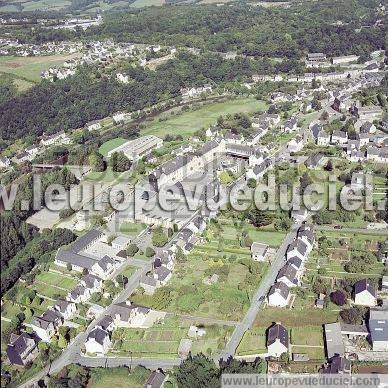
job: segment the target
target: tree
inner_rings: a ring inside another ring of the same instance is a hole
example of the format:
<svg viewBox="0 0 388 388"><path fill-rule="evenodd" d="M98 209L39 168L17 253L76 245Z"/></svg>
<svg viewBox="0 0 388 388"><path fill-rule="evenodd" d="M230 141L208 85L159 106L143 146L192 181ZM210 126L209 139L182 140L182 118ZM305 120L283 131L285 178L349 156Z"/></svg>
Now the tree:
<svg viewBox="0 0 388 388"><path fill-rule="evenodd" d="M138 246L137 245L132 243L133 244L129 244L127 248L127 255L131 257L133 257L139 250Z"/></svg>
<svg viewBox="0 0 388 388"><path fill-rule="evenodd" d="M168 236L164 233L163 228L160 226L159 226L155 228L152 235L152 244L157 247L161 247L165 245L166 244L168 240Z"/></svg>
<svg viewBox="0 0 388 388"><path fill-rule="evenodd" d="M257 184L256 180L253 178L249 178L247 182L247 186L252 189L256 188Z"/></svg>
<svg viewBox="0 0 388 388"><path fill-rule="evenodd" d="M255 207L248 211L247 218L254 226L259 227L268 225L272 223L273 219L273 214L270 213L266 211L261 211Z"/></svg>
<svg viewBox="0 0 388 388"><path fill-rule="evenodd" d="M208 387L210 388L219 386L219 371L213 360L210 359L201 353L193 357L191 355L178 366L176 373L176 379L179 387L186 387L197 388Z"/></svg>
<svg viewBox="0 0 388 388"><path fill-rule="evenodd" d="M328 171L333 171L333 164L331 159L329 159L325 167L325 170Z"/></svg>
<svg viewBox="0 0 388 388"><path fill-rule="evenodd" d="M105 163L103 157L99 152L95 151L94 151L90 154L89 159L89 164L93 170L93 171L97 172L101 172L105 170Z"/></svg>
<svg viewBox="0 0 388 388"><path fill-rule="evenodd" d="M151 257L155 255L155 253L154 249L150 248L152 247L147 247L145 251L146 258L147 257Z"/></svg>
<svg viewBox="0 0 388 388"><path fill-rule="evenodd" d="M330 298L333 303L339 306L342 306L346 304L347 298L346 293L341 290L336 290L330 294Z"/></svg>
<svg viewBox="0 0 388 388"><path fill-rule="evenodd" d="M341 311L340 312L340 316L343 321L348 324L359 324L362 322L363 318L363 311L357 307L350 307L352 308L345 309Z"/></svg>
<svg viewBox="0 0 388 388"><path fill-rule="evenodd" d="M110 164L114 172L123 172L129 170L131 166L131 162L130 161L125 155L122 151L121 152L117 152L113 153L110 160Z"/></svg>

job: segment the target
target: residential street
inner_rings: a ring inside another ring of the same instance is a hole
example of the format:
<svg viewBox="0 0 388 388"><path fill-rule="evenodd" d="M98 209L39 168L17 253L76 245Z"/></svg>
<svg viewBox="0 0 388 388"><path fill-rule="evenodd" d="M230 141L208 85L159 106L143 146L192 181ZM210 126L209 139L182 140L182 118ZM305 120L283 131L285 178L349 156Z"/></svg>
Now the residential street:
<svg viewBox="0 0 388 388"><path fill-rule="evenodd" d="M254 296L253 296L251 305L241 323L237 325L232 335L225 348L221 353L218 358L226 359L229 357L234 355L239 344L246 330L247 330L252 326L257 314L262 306L269 289L274 282L279 271L284 264L284 257L288 246L296 236L296 232L300 225L298 224L294 224L292 230L287 235L277 252L273 262L267 273L261 282Z"/></svg>

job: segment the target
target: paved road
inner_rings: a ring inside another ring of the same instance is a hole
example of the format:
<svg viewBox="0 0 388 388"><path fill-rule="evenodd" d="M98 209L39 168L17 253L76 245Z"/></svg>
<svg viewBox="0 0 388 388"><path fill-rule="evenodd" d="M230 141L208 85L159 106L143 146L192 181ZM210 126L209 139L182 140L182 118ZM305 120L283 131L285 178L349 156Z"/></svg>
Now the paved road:
<svg viewBox="0 0 388 388"><path fill-rule="evenodd" d="M232 335L225 348L218 357L221 358L226 359L230 356L234 356L237 348L246 330L248 330L252 325L259 311L263 304L269 289L274 282L279 271L284 264L284 257L289 244L292 242L296 235L297 230L299 226L295 224L292 229L287 235L276 253L275 257L266 275L260 283L259 287L253 297L251 303L251 305L241 323L237 325Z"/></svg>
<svg viewBox="0 0 388 388"><path fill-rule="evenodd" d="M79 364L88 367L108 367L131 366L141 365L150 369L155 369L160 368L165 369L169 369L181 363L181 359L177 358L171 359L134 358L128 357L92 357L78 356L73 360Z"/></svg>
<svg viewBox="0 0 388 388"><path fill-rule="evenodd" d="M314 227L316 230L329 231L334 231L339 233L343 232L348 233L354 233L372 235L379 235L383 236L387 235L388 237L388 229L374 229L356 228L352 228L344 227L340 229L335 229L334 226L326 225L318 225Z"/></svg>

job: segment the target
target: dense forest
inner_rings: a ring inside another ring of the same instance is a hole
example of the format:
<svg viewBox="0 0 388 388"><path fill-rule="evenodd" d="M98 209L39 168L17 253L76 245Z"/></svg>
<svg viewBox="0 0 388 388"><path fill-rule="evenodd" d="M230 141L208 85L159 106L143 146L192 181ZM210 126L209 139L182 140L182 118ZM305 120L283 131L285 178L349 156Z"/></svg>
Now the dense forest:
<svg viewBox="0 0 388 388"><path fill-rule="evenodd" d="M103 25L83 31L72 32L59 30L35 29L27 33L22 31L17 35L23 41L39 43L45 41L77 38L94 39L113 38L118 41L134 42L194 47L215 51L225 52L231 50L236 50L240 53L262 57L281 57L298 58L307 52L324 52L329 55L364 54L383 47L386 28L382 22L378 27L375 22L383 17L377 13L379 0L325 0L317 2L310 1L296 4L291 8L279 7L263 8L240 2L223 6L209 5L193 5L189 6L169 5L162 7L151 7L123 12L105 13Z"/></svg>
<svg viewBox="0 0 388 388"><path fill-rule="evenodd" d="M1 283L2 293L11 287L22 274L27 272L32 268L28 268L43 259L39 256L50 252L48 245L42 245L39 241L44 241L38 233L36 228L26 223L27 217L33 213L32 207L33 193L33 181L32 174L30 173L18 178L18 190L15 199L14 206L14 210L2 212L0 216L1 236L1 266L2 270L1 279ZM74 175L66 169L54 169L41 175L41 192L43 193L49 185L56 183L62 185L68 190L71 184L78 183ZM20 211L20 204L22 200L28 200L31 205L31 210L27 211ZM34 246L41 254L33 256L31 249L26 249L27 246ZM55 235L57 240L50 243L58 247L66 242L60 243L59 235ZM64 236L65 240L68 237Z"/></svg>
<svg viewBox="0 0 388 388"><path fill-rule="evenodd" d="M247 55L277 57L289 57L298 58L306 52L324 52L330 55L361 54L380 48L384 45L384 30L372 27L376 19L375 10L379 2L374 0L354 0L326 1L308 2L290 8L262 8L239 3L232 6L205 6L148 8L134 13L115 13L107 15L102 26L94 28L95 36L113 37L118 40L191 46L216 51L236 50ZM87 34L93 34L92 29ZM336 23L340 20L341 24Z"/></svg>
<svg viewBox="0 0 388 388"><path fill-rule="evenodd" d="M68 129L81 127L88 121L104 118L119 110L134 111L152 106L168 99L179 96L181 87L203 85L204 83L219 84L230 81L247 79L257 72L272 72L276 70L287 72L304 72L304 67L299 61L291 60L275 64L268 60L258 60L254 61L244 58L238 58L226 61L216 54L209 54L197 56L183 52L178 58L162 65L155 71L128 66L124 71L130 76L132 82L128 84L123 84L106 76L96 75L94 70L86 66L76 75L67 79L53 83L43 82L21 95L5 99L4 103L0 105L0 125L3 140L13 140L27 135L38 136L44 133L52 133Z"/></svg>

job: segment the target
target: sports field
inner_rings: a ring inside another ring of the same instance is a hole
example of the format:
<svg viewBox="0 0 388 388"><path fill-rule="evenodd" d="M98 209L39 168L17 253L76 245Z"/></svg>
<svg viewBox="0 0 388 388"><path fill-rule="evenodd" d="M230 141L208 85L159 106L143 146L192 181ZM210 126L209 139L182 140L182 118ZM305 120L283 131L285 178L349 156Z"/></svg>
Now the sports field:
<svg viewBox="0 0 388 388"><path fill-rule="evenodd" d="M106 142L100 146L99 151L103 156L105 156L112 150L128 141L128 139L120 138L114 138L116 139L112 139Z"/></svg>
<svg viewBox="0 0 388 388"><path fill-rule="evenodd" d="M12 74L21 79L28 81L38 82L41 76L41 72L51 67L61 66L66 60L75 58L79 54L72 54L70 55L58 55L42 56L26 57L6 56L0 57L0 73L5 73Z"/></svg>
<svg viewBox="0 0 388 388"><path fill-rule="evenodd" d="M214 124L219 116L223 115L239 113L251 113L259 110L263 110L266 108L266 104L262 101L258 101L252 98L246 98L244 99L237 99L229 101L209 104L193 111L186 112L177 116L173 116L164 121L158 121L156 120L141 132L142 135L152 134L163 138L167 134L176 135L180 134L184 137L188 137L201 128L206 128L212 124Z"/></svg>

